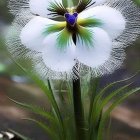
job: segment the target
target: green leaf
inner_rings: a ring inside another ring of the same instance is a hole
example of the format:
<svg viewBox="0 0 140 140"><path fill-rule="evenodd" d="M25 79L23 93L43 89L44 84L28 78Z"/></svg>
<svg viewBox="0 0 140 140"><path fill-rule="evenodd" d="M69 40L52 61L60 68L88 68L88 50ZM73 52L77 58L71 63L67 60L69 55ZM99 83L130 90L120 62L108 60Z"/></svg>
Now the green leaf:
<svg viewBox="0 0 140 140"><path fill-rule="evenodd" d="M113 109L123 102L123 101L131 95L139 91L140 91L140 87L138 88L136 88L130 91L125 94L124 94L120 97L115 100L105 112L104 112L99 125L98 134L97 140L102 140L103 138L104 126L105 128L106 122L107 120L110 115L110 114L113 110Z"/></svg>
<svg viewBox="0 0 140 140"><path fill-rule="evenodd" d="M110 102L113 97L115 97L130 86L132 84L127 84L129 85L126 85L116 90L111 93L106 97L102 99L99 101L97 101L96 106L95 104L94 110L91 111L91 116L89 124L90 128L89 126L90 130L89 130L90 132L90 137L92 137L93 133L93 129L97 129L101 116L102 112L104 108L105 106L106 108L106 105Z"/></svg>
<svg viewBox="0 0 140 140"><path fill-rule="evenodd" d="M98 121L100 117L99 117L98 120L95 120L98 117L95 117L96 113L98 110L97 110L97 106L101 105L102 98L105 92L114 86L123 82L125 82L130 80L135 77L139 72L137 72L136 74L126 79L118 81L111 83L102 89L97 95L95 96L94 101L92 106L92 109L91 109L92 111L91 111L91 117L90 117L90 121L89 121L89 133L90 133L90 137L92 139L92 136L95 136L93 135L93 132L96 131L94 130L93 125L95 126L95 124L93 124L93 121L95 122L96 121L97 122L97 124L100 123ZM92 116L94 116L95 118L94 118L94 121ZM99 111L102 112L102 110ZM112 93L115 94L115 93ZM98 105L97 105L98 102ZM98 115L99 116L100 114Z"/></svg>
<svg viewBox="0 0 140 140"><path fill-rule="evenodd" d="M94 115L93 123L96 125L97 121L99 117L102 112L103 108L110 102L113 97L115 97L120 93L129 87L131 84L127 84L129 85L126 85L111 93L106 97L103 99L102 98L100 103L99 100L96 105L96 111Z"/></svg>
<svg viewBox="0 0 140 140"><path fill-rule="evenodd" d="M47 83L37 75L38 74L33 72L33 71L25 69L24 67L17 62L11 57L12 60L25 72L28 76L32 78L32 81L33 79L35 83L43 90L45 95L47 96L49 100L48 100L51 104L51 105L53 108L57 117L59 124L59 125L61 128L62 132L61 132L63 136L64 140L65 138L65 130L62 117L58 106L52 91L50 90L49 89ZM9 55L11 56L10 53Z"/></svg>
<svg viewBox="0 0 140 140"><path fill-rule="evenodd" d="M57 123L55 124L59 123L57 121L51 113L46 111L47 110L43 110L43 109L39 107L34 105L30 105L25 103L18 102L8 97L11 101L20 106L24 108L29 110L30 111L43 117L49 120L53 123Z"/></svg>
<svg viewBox="0 0 140 140"><path fill-rule="evenodd" d="M118 81L111 83L102 89L99 93L95 98L93 105L94 108L96 104L96 103L101 100L101 99L105 92L114 86L123 82L129 81L130 80L136 76L139 72L136 73L136 74L126 79ZM94 109L93 108L93 110L94 110Z"/></svg>
<svg viewBox="0 0 140 140"><path fill-rule="evenodd" d="M67 81L69 82L66 82L66 87L68 91L68 97L69 103L72 107L73 103L73 97L72 93L73 95L72 86L71 82Z"/></svg>
<svg viewBox="0 0 140 140"><path fill-rule="evenodd" d="M89 113L88 122L89 120L89 124L90 126L90 121L91 119L93 106L94 100L97 94L97 90L99 85L99 78L96 79L91 80L92 84L93 82L93 87L91 84L90 88L91 87L90 91L92 91L90 99L90 104Z"/></svg>
<svg viewBox="0 0 140 140"><path fill-rule="evenodd" d="M24 120L27 120L35 123L46 132L47 132L47 133L52 139L53 140L58 140L56 139L60 140L62 139L57 136L59 135L55 135L58 133L54 132L54 130L50 130L52 129L45 124L45 123L34 119L28 118L24 118Z"/></svg>
<svg viewBox="0 0 140 140"><path fill-rule="evenodd" d="M112 125L111 121L112 123L112 118L110 116L109 119L108 124L106 130L107 128L106 135L106 139L109 140L110 140L111 134L111 130L110 132L111 128L111 123Z"/></svg>

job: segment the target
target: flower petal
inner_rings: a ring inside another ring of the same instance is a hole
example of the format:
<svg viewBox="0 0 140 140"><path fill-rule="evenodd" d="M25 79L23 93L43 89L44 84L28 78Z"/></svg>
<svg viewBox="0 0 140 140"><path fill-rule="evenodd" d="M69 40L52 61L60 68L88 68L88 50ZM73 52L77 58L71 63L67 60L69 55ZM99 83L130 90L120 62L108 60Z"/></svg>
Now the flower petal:
<svg viewBox="0 0 140 140"><path fill-rule="evenodd" d="M29 3L30 9L32 13L33 11L33 13L44 17L48 17L48 15L52 12L48 10L50 9L48 8L50 8L52 4L61 4L62 6L62 0L30 0Z"/></svg>
<svg viewBox="0 0 140 140"><path fill-rule="evenodd" d="M54 25L54 27L56 27L54 31L54 32L58 30L58 28L57 28L60 23L61 26L61 22L57 22L46 18L38 17L36 17L34 18L28 22L22 30L20 36L21 41L23 45L32 50L40 52L44 50L42 49L45 49L45 47L43 43L44 40L47 35L47 30L48 28L48 33L51 32L53 32L53 30L49 29L49 27ZM60 29L61 31L61 28Z"/></svg>
<svg viewBox="0 0 140 140"><path fill-rule="evenodd" d="M96 68L100 66L106 62L109 58L111 54L112 46L111 40L107 33L102 29L97 27L93 28L87 28L92 32L93 42L93 46L89 47L88 48L86 44L81 41L83 40L77 40L76 47L77 45L76 50L76 55L78 60L85 65L90 66L88 67Z"/></svg>
<svg viewBox="0 0 140 140"><path fill-rule="evenodd" d="M126 23L125 19L121 13L117 10L114 8L113 8L106 6L96 6L98 7L91 8L79 14L79 19L91 18L100 20L102 22L102 26L101 24L100 27L107 31L111 38L114 39L118 37L123 31L125 29L125 25Z"/></svg>
<svg viewBox="0 0 140 140"><path fill-rule="evenodd" d="M47 67L48 67L52 70L53 70L57 72L67 72L72 70L72 69L75 64L75 47L76 49L75 43L74 45L71 35L69 38L65 38L68 41L66 47L62 49L59 45L62 45L60 44L59 43L59 37L62 33L63 31L60 32L51 34L52 35L47 36L44 42L44 43L47 47L46 51L43 52L43 60ZM64 38L64 36L62 37Z"/></svg>

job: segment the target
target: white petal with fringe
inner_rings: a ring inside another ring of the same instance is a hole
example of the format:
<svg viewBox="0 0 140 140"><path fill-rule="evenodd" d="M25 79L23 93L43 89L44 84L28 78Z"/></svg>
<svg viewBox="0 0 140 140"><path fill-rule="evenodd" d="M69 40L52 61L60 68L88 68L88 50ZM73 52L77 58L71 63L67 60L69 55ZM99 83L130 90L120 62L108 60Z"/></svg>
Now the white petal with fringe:
<svg viewBox="0 0 140 140"><path fill-rule="evenodd" d="M79 18L83 19L87 18L91 18L95 19L93 18L100 20L102 23L101 28L107 31L110 36L112 39L116 38L122 33L125 28L125 23L126 25L125 19L121 13L119 12L121 11L119 11L114 8L113 8L106 6L96 6L98 7L91 8L87 10L86 10L79 14Z"/></svg>
<svg viewBox="0 0 140 140"><path fill-rule="evenodd" d="M82 55L86 58L86 60L81 59L80 62L86 65L81 65L79 63L77 71L80 71L79 76L82 77L88 73L92 73L92 77L96 77L111 73L115 70L120 68L125 57L125 48L129 46L137 39L140 34L140 8L131 0L108 0L104 3L102 0L98 0L90 9L83 12L79 14L79 18L82 14L82 17L88 18L89 16L99 18L104 20L104 25L99 26L110 35L110 39L112 43L112 50L110 56L106 62L102 61L101 65L94 64L100 62L104 59L99 58L97 62L94 60L98 57L94 58L88 50L84 48L86 51L83 50L81 56L79 51L78 59L82 58ZM37 51L42 52L45 44L44 43L45 37L41 38L40 42L37 46L37 42L33 43L34 39L37 40L39 36L31 33L30 33L32 26L30 26L27 35L29 34L32 36L31 41L28 37L24 36L25 42L21 41L21 33L25 28L26 26L35 15L30 9L29 2L31 0L9 0L8 6L11 13L15 15L15 19L12 25L7 32L6 37L7 50L11 55L17 62L22 65L21 61L17 61L20 58L26 61L31 60L33 64L32 65L32 71L35 72L46 80L49 78L52 79L71 79L76 77L75 73L70 70L73 64L73 59L70 59L71 65L65 68L61 68L64 72L59 71L57 72L50 69L54 66L47 66L47 62L47 52L41 53L35 52ZM48 13L44 14L44 10L39 9L46 18L47 14ZM40 29L35 29L36 33L41 33L38 31L42 28L39 23ZM108 51L103 48L102 50L95 54L99 54L104 52L103 50ZM31 67L23 66L27 71L31 69L29 68ZM107 7L113 10L107 10L103 7ZM89 64L87 63L90 58L86 56L91 56ZM45 46L45 50L47 50L47 46ZM53 64L56 64L56 59ZM95 61L93 66L92 61ZM41 1L36 0L37 3ZM44 26L46 24L40 23ZM125 31L123 29L125 24ZM101 41L104 40L102 36ZM25 49L29 47L31 49ZM88 55L84 55L85 52ZM68 69L70 71L64 71ZM53 36L50 40L52 41ZM40 43L43 45L41 47ZM42 54L44 55L42 59ZM36 28L37 26L33 26ZM28 42L32 42L31 44ZM26 46L26 42L28 46ZM91 47L90 49L92 49L92 45ZM70 62L68 61L66 64ZM58 68L54 68L55 70ZM35 50L36 48L36 51L32 51ZM110 48L105 48L108 49ZM110 53L105 53L108 54Z"/></svg>
<svg viewBox="0 0 140 140"><path fill-rule="evenodd" d="M44 45L43 42L46 36L45 35L43 32L46 30L44 29L48 27L47 26L54 24L57 24L61 22L54 21L46 18L40 17L36 17L32 19L24 26L22 30L20 36L22 44L26 46L28 48L35 51L41 52L45 49L46 49L47 46Z"/></svg>
<svg viewBox="0 0 140 140"><path fill-rule="evenodd" d="M29 4L31 12L35 14L37 14L44 17L48 17L48 13L49 14L52 12L48 10L51 6L53 4L61 4L62 6L62 0L29 0Z"/></svg>
<svg viewBox="0 0 140 140"><path fill-rule="evenodd" d="M57 32L59 33L54 33L47 36L44 42L44 45L48 47L46 49L43 53L43 60L47 67L48 67L52 70L56 71L57 72L65 72L72 71L72 69L75 64L75 49L76 47L74 43L73 42L72 37L69 38L68 46L64 46L66 47L62 49L57 45L59 45L58 42L58 38L61 33L62 32Z"/></svg>
<svg viewBox="0 0 140 140"><path fill-rule="evenodd" d="M85 65L86 65L93 68L99 67L99 66L104 64L109 58L111 54L112 49L112 45L110 37L108 35L103 29L95 27L96 28L90 28L88 29L92 31L93 41L93 46L89 47L88 47L84 44L83 44L81 40L78 40L77 43L76 51L77 59L82 63Z"/></svg>

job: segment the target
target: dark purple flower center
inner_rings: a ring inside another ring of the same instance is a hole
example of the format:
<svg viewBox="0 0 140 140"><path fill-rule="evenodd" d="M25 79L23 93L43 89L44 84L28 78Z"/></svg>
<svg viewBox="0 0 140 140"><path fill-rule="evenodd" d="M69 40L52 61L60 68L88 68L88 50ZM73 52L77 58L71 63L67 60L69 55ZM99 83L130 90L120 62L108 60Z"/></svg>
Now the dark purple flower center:
<svg viewBox="0 0 140 140"><path fill-rule="evenodd" d="M68 13L64 13L66 14L64 15L68 24L71 24L69 25L74 26L77 21L78 13L74 13L72 14Z"/></svg>

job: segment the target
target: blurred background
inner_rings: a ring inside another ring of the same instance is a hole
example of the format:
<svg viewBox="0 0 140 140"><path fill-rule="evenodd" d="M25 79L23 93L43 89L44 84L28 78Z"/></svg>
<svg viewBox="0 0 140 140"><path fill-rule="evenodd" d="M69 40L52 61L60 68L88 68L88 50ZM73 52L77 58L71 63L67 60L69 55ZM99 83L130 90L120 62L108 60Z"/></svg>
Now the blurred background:
<svg viewBox="0 0 140 140"><path fill-rule="evenodd" d="M7 97L8 96L15 99L19 101L47 106L46 98L44 97L42 92L22 71L9 57L7 53L5 48L5 44L1 32L9 25L10 25L14 17L8 12L7 4L7 0L0 0L0 131L11 129L15 130L25 135L30 137L35 140L47 140L45 133L37 128L37 126L31 123L22 120L22 118L26 118L33 115L12 103ZM114 110L112 114L112 140L140 140L140 94L132 96L128 99L121 105ZM132 74L136 73L140 68L140 38L133 45L126 49L127 57L121 69L117 70L111 75L105 76L101 79L101 86L103 86L110 82L122 79L128 77ZM135 79L133 87L140 86L140 74ZM136 4L140 6L140 0L135 0Z"/></svg>

